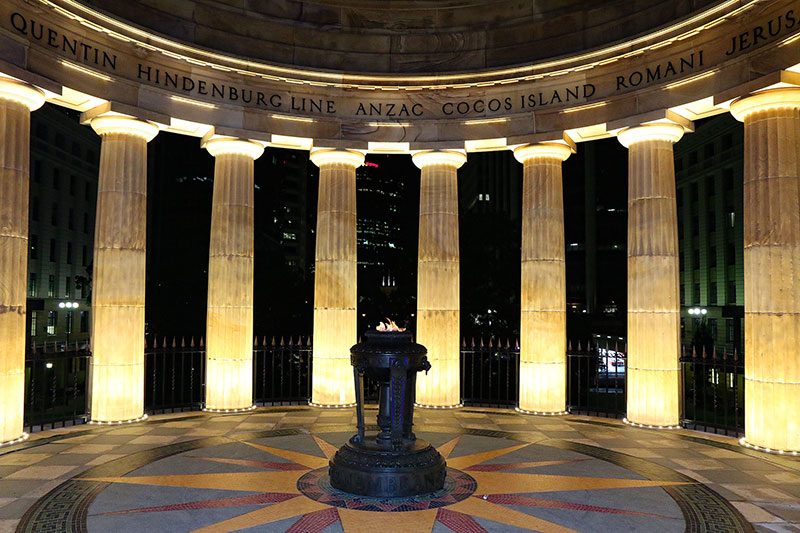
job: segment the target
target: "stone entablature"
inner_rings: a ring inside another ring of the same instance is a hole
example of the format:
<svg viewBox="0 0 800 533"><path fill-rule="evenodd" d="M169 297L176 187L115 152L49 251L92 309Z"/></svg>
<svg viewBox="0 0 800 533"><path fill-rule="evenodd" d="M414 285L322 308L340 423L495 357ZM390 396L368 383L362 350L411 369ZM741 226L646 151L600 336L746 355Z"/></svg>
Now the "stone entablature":
<svg viewBox="0 0 800 533"><path fill-rule="evenodd" d="M218 132L293 147L323 146L396 151L439 148L494 149L517 144L562 138L565 132L576 141L606 136L623 127L663 118L667 108L689 121L727 109L716 96L768 75L762 87L795 76L782 71L800 62L800 1L758 0L718 4L693 18L619 45L561 59L511 68L442 75L376 75L280 67L207 51L157 36L105 16L71 0L9 0L0 5L0 70L49 90L49 100L85 111L109 101L111 109L161 123L165 129L202 136L212 124Z"/></svg>

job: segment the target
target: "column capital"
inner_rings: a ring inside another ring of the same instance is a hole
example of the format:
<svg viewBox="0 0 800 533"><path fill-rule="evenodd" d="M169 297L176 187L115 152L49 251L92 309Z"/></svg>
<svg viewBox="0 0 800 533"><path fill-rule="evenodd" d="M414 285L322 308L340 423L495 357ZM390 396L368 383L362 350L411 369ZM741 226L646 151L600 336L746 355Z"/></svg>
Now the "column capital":
<svg viewBox="0 0 800 533"><path fill-rule="evenodd" d="M45 95L41 90L25 82L10 78L0 77L0 99L7 99L24 105L31 111L35 110L42 106L45 100Z"/></svg>
<svg viewBox="0 0 800 533"><path fill-rule="evenodd" d="M619 142L628 149L634 143L645 141L666 141L674 143L681 139L685 131L683 126L670 122L659 122L657 123L650 123L623 129L617 135Z"/></svg>
<svg viewBox="0 0 800 533"><path fill-rule="evenodd" d="M787 87L783 88L770 89L737 99L731 103L730 111L734 118L739 121L744 122L747 116L753 113L769 109L782 108L800 108L800 88L796 87Z"/></svg>
<svg viewBox="0 0 800 533"><path fill-rule="evenodd" d="M256 142L244 139L228 137L217 137L206 141L203 146L211 155L215 157L222 154L233 154L247 156L254 160L259 158L264 152L264 146Z"/></svg>
<svg viewBox="0 0 800 533"><path fill-rule="evenodd" d="M91 126L98 135L113 134L118 133L132 135L144 138L148 142L152 140L159 132L159 127L154 123L137 119L132 117L121 115L104 115L93 118L90 122Z"/></svg>
<svg viewBox="0 0 800 533"><path fill-rule="evenodd" d="M446 150L434 150L430 151L423 151L412 154L412 161L417 167L421 169L427 166L437 164L453 166L457 169L461 167L466 162L467 158L466 154L460 151Z"/></svg>
<svg viewBox="0 0 800 533"><path fill-rule="evenodd" d="M573 149L569 145L560 143L539 143L522 145L514 148L513 153L516 160L522 163L529 159L536 157L549 157L558 159L563 162L573 153Z"/></svg>
<svg viewBox="0 0 800 533"><path fill-rule="evenodd" d="M361 152L353 150L323 149L311 150L310 159L317 167L335 163L340 163L353 166L355 168L364 164L365 155Z"/></svg>

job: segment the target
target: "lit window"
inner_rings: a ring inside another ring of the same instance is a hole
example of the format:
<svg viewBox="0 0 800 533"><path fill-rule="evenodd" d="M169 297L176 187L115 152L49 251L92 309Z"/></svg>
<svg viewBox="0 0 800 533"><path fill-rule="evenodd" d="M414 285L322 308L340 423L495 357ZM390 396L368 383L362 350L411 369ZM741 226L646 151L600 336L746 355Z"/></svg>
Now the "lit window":
<svg viewBox="0 0 800 533"><path fill-rule="evenodd" d="M47 335L55 335L56 328L58 315L57 311L49 311L48 314Z"/></svg>

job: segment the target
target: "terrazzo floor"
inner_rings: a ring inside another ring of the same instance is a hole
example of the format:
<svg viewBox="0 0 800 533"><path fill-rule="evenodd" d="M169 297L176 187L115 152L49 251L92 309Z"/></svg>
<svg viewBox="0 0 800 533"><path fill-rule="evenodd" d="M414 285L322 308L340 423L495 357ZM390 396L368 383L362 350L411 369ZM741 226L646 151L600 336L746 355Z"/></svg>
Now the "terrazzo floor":
<svg viewBox="0 0 800 533"><path fill-rule="evenodd" d="M589 531L759 531L800 532L800 459L742 449L734 439L683 430L659 431L629 427L617 421L573 416L537 417L500 409L416 410L416 434L432 443L448 460L448 479L443 490L422 497L399 499L373 499L344 494L329 486L327 459L355 432L354 410L327 410L308 407L276 407L240 414L187 413L155 416L144 422L122 426L80 426L35 434L26 442L0 450L0 533L19 531L166 531L421 532L541 531L546 532Z"/></svg>

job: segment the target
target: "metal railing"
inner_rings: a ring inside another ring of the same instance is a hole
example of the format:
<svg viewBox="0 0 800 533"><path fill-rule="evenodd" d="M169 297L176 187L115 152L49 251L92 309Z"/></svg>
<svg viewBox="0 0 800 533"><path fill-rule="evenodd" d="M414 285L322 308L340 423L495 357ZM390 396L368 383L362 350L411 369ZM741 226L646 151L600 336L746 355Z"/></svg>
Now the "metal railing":
<svg viewBox="0 0 800 533"><path fill-rule="evenodd" d="M627 357L624 346L614 343L605 343L601 345L589 342L583 343L579 342L573 347L573 342L568 342L567 357L567 397L568 411L575 414L613 418L623 418L626 412L626 399Z"/></svg>
<svg viewBox="0 0 800 533"><path fill-rule="evenodd" d="M481 338L477 344L473 338L467 346L466 341L462 341L461 354L461 397L463 405L503 407L518 407L519 369L519 344L516 340L513 346L507 338L504 344L500 339L489 339L487 343Z"/></svg>
<svg viewBox="0 0 800 533"><path fill-rule="evenodd" d="M25 360L25 382L24 421L25 431L30 432L85 423L87 416L87 407L88 379L91 357L87 348L72 344L68 346L61 346L59 351L53 351L54 347L46 345L39 346L33 345Z"/></svg>
<svg viewBox="0 0 800 533"><path fill-rule="evenodd" d="M86 422L91 355L87 347L75 344L67 346L32 346L25 361L25 431L34 431ZM682 425L686 428L737 436L744 433L744 361L740 353L714 350L700 352L684 349L680 358L682 386ZM202 338L199 342L162 338L160 342L149 338L145 346L145 411L151 414L202 409L204 404L205 388L205 346ZM626 413L627 356L623 344L570 343L567 352L567 408L570 413L619 418ZM473 406L516 407L518 403L520 353L518 341L481 340L462 341L460 361L462 403ZM253 375L254 403L258 405L282 405L305 404L311 397L312 349L309 339L299 338L254 342ZM379 398L376 383L367 382L365 400L373 404Z"/></svg>
<svg viewBox="0 0 800 533"><path fill-rule="evenodd" d="M698 355L696 349L684 347L681 355L683 398L683 427L738 437L744 433L744 362L738 351L730 352L723 349L720 353L714 347L709 354L704 347Z"/></svg>

